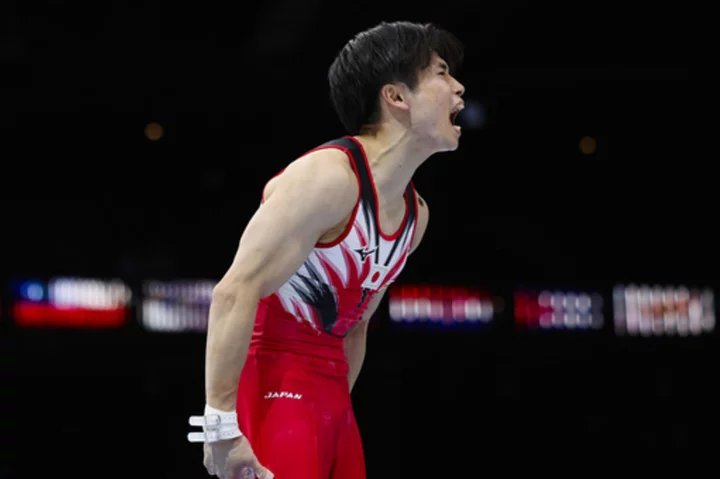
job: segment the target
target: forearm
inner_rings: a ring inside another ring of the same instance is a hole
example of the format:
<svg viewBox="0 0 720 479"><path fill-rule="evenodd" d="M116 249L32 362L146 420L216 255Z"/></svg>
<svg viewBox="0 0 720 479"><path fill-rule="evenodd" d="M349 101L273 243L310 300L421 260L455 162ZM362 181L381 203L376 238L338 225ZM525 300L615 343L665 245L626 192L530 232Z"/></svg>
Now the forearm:
<svg viewBox="0 0 720 479"><path fill-rule="evenodd" d="M257 298L253 295L245 292L238 294L219 290L214 293L210 308L206 348L206 400L209 405L220 410L230 411L236 408L237 391L239 379L246 360L253 328L257 306Z"/></svg>

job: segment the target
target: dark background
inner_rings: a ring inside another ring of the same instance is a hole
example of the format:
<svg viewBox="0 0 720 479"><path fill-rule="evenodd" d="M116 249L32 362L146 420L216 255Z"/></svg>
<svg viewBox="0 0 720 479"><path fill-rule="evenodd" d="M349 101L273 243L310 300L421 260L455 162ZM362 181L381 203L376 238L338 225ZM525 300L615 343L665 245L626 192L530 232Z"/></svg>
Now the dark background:
<svg viewBox="0 0 720 479"><path fill-rule="evenodd" d="M482 106L486 119L479 128L466 127L458 152L437 155L419 170L414 182L433 212L426 238L401 277L401 282L474 285L506 299L507 308L488 329L475 332L392 328L385 303L374 319L366 363L353 396L365 445L369 477L479 477L490 460L532 469L536 465L511 461L536 453L558 469L589 460L612 463L650 455L653 463L711 447L717 416L712 365L717 359L715 333L695 338L620 338L613 335L611 307L603 331L529 333L513 328L511 299L515 287L590 288L603 292L609 305L612 286L621 282L718 286L711 144L694 125L703 122L690 72L694 14L682 5L609 2L546 3L517 1L436 3L427 8L413 1L376 4L313 1L243 4L118 1L83 3L58 1L0 3L0 124L2 128L2 278L68 276L121 277L137 289L144 278L220 278L268 179L302 152L343 133L328 100L326 73L333 56L353 34L382 20L433 21L452 30L466 44L467 60L459 78L466 86L466 100ZM153 335L133 323L119 331L25 330L12 325L8 296L3 294L0 342L0 477L205 477L200 446L186 443L187 417L204 406L202 334ZM165 128L162 139L149 142L143 128L153 120ZM597 150L588 156L578 149L585 135L597 139Z"/></svg>

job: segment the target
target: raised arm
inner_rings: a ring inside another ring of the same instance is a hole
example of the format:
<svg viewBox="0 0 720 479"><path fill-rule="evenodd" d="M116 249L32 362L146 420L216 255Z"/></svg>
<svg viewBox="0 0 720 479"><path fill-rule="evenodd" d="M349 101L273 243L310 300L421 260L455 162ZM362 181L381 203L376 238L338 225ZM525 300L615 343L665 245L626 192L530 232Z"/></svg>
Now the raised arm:
<svg viewBox="0 0 720 479"><path fill-rule="evenodd" d="M344 153L333 148L312 153L295 161L273 182L273 189L249 222L241 238L232 264L214 289L210 308L206 352L206 402L213 408L228 411L235 409L238 383L247 355L259 300L272 294L297 271L322 235L345 220L351 212L358 195L357 181Z"/></svg>

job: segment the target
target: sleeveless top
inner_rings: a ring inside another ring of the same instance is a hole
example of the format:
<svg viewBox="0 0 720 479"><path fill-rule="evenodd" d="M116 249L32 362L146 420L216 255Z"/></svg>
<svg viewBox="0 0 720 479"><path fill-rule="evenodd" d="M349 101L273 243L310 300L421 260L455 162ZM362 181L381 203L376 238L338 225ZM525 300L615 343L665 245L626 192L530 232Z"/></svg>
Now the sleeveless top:
<svg viewBox="0 0 720 479"><path fill-rule="evenodd" d="M388 235L379 226L377 194L365 152L359 142L349 136L328 142L309 151L305 155L320 149L335 148L345 152L357 177L359 188L359 195L347 226L341 235L330 243L318 243L295 274L273 294L260 300L250 348L296 353L328 359L345 360L342 340L361 319L371 299L395 280L405 265L414 237L417 220L417 197L411 181L404 194L406 209L405 216L398 230Z"/></svg>

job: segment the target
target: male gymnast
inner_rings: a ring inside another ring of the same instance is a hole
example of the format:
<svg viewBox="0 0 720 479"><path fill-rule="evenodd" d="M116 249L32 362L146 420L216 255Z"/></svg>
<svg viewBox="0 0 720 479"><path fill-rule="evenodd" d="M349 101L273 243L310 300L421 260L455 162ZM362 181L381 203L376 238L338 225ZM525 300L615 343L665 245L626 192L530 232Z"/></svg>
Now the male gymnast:
<svg viewBox="0 0 720 479"><path fill-rule="evenodd" d="M366 479L363 449L350 395L363 363L368 322L381 300L386 289L398 276L410 255L419 246L428 223L429 208L413 187L412 175L433 153L456 150L462 130L454 122L463 106L464 87L453 77L463 58L463 47L453 35L431 24L384 23L362 32L348 42L333 61L328 74L332 103L348 135L328 142L298 157L265 185L260 206L244 230L232 263L213 291L207 335L206 366L206 403L204 415L191 418L191 424L203 427L203 433L190 433L190 441L205 442L205 468L222 479L247 478L276 479Z"/></svg>

